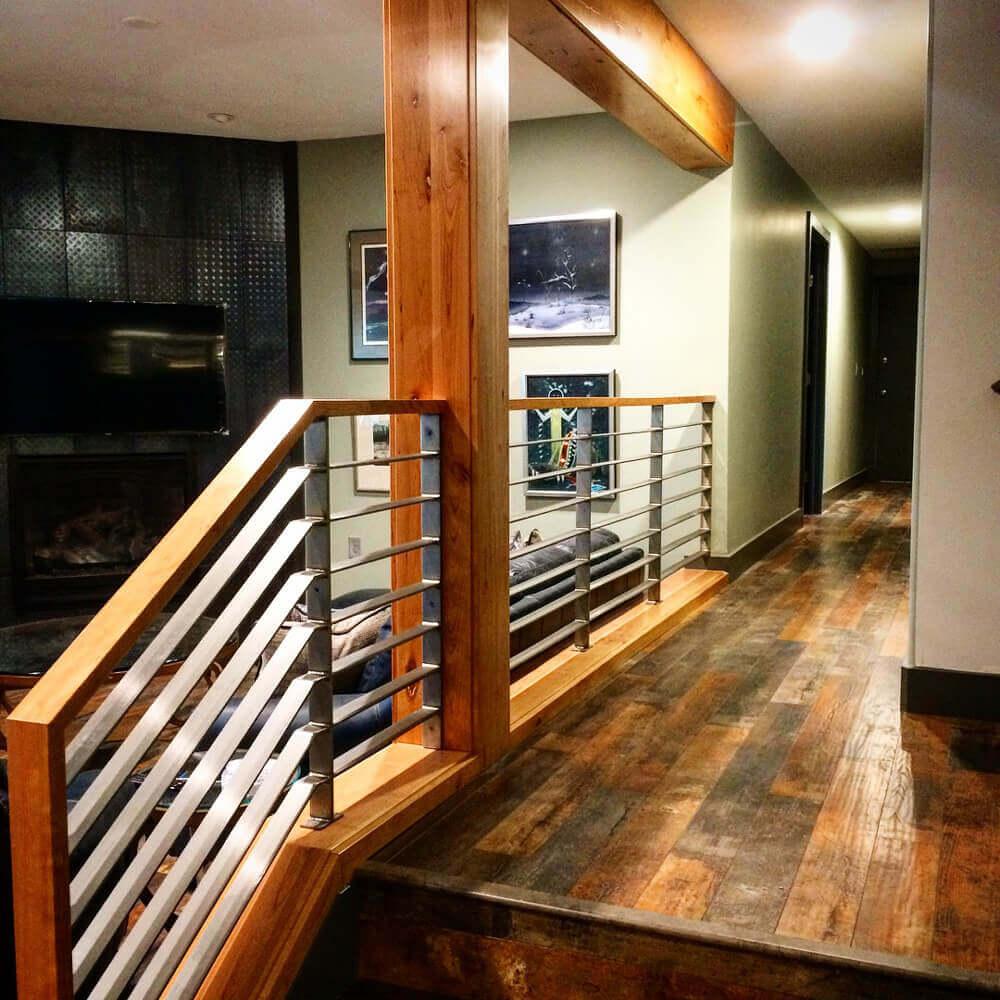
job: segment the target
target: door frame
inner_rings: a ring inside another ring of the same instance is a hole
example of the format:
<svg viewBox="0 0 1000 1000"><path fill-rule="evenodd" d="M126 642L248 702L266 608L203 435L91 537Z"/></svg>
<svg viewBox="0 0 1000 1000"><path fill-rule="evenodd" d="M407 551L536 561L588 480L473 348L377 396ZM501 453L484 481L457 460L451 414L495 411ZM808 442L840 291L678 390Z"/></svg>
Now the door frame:
<svg viewBox="0 0 1000 1000"><path fill-rule="evenodd" d="M804 290L800 478L800 505L805 515L821 514L823 509L823 468L825 441L825 399L830 233L811 212L806 212ZM825 260L814 259L815 240L821 240L825 245Z"/></svg>

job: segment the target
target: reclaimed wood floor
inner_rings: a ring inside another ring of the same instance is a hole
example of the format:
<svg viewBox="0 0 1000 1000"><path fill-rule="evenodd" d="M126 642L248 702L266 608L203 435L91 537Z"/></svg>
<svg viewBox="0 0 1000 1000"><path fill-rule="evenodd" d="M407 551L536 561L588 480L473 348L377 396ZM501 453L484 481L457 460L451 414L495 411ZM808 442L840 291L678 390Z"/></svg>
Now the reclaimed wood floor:
<svg viewBox="0 0 1000 1000"><path fill-rule="evenodd" d="M905 489L864 488L841 500L722 593L701 615L656 648L641 655L594 697L553 721L455 809L386 857L395 865L711 923L719 926L916 957L973 970L1000 971L1000 726L899 714L899 678L906 633L910 502Z"/></svg>

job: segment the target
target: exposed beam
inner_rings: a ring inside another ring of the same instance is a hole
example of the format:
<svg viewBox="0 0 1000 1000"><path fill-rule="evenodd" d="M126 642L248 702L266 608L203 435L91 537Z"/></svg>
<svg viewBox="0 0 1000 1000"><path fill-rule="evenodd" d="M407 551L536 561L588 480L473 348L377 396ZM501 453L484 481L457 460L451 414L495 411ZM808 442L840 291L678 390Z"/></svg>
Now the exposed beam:
<svg viewBox="0 0 1000 1000"><path fill-rule="evenodd" d="M653 0L510 0L510 29L512 37L560 75L682 167L690 169L731 166L734 156L735 101L682 35L673 26Z"/></svg>

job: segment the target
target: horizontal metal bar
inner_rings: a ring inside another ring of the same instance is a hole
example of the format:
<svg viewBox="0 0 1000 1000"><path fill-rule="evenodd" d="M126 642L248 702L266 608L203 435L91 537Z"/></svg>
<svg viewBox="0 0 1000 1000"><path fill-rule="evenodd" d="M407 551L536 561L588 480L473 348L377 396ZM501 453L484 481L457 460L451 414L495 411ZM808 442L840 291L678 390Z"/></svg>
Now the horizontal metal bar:
<svg viewBox="0 0 1000 1000"><path fill-rule="evenodd" d="M645 580L640 584L633 587L623 593L618 595L592 610L591 615L594 620L635 598L649 591L650 585L650 580Z"/></svg>
<svg viewBox="0 0 1000 1000"><path fill-rule="evenodd" d="M387 607L397 601L417 596L429 590L440 587L440 581L434 580L425 580L420 582L365 600L343 608L334 608L331 613L330 625L335 625L365 612Z"/></svg>
<svg viewBox="0 0 1000 1000"><path fill-rule="evenodd" d="M570 575L579 566L584 564L586 560L579 558L575 558L567 562L562 563L552 569L524 581L509 588L509 594L512 599L522 593L536 589L543 583L556 579L564 575Z"/></svg>
<svg viewBox="0 0 1000 1000"><path fill-rule="evenodd" d="M212 601L306 481L309 470L297 468L285 472L245 524L215 560L206 573L134 663L70 742L66 754L67 782L76 776L153 678L181 640L208 608Z"/></svg>
<svg viewBox="0 0 1000 1000"><path fill-rule="evenodd" d="M601 557L621 550L627 547L646 540L651 537L660 533L660 529L654 529L645 529L641 532L598 549L592 551L590 555L590 560L592 563Z"/></svg>
<svg viewBox="0 0 1000 1000"><path fill-rule="evenodd" d="M422 538L372 551L362 556L334 563L330 567L329 573L337 573L409 552L420 550L438 544L440 540L436 538Z"/></svg>
<svg viewBox="0 0 1000 1000"><path fill-rule="evenodd" d="M696 427L710 426L712 421L693 421L693 422L668 425L661 428L649 426L636 429L608 431L604 432L592 432L588 435L577 435L575 440L592 440L624 437L650 433L654 431L668 431ZM508 446L512 449L530 447L534 445L554 444L565 440L565 436L561 437L513 442Z"/></svg>
<svg viewBox="0 0 1000 1000"><path fill-rule="evenodd" d="M335 660L332 664L332 670L333 674L342 673L368 661L379 654L389 651L434 631L440 627L438 623L422 623L397 634L393 634L389 638L378 641Z"/></svg>
<svg viewBox="0 0 1000 1000"><path fill-rule="evenodd" d="M677 539L673 540L662 547L661 554L665 554L678 548L690 542L710 534L710 529L706 528L701 528Z"/></svg>
<svg viewBox="0 0 1000 1000"><path fill-rule="evenodd" d="M548 613L575 602L578 597L588 592L583 590L575 589L570 593L555 599L523 617L509 623L509 631L511 635L545 617Z"/></svg>
<svg viewBox="0 0 1000 1000"><path fill-rule="evenodd" d="M509 486L512 487L537 482L543 480L562 477L568 475L574 475L578 472L582 472L589 471L595 467L592 463L587 465L571 466L565 469L542 473L533 474L523 478L509 481Z"/></svg>
<svg viewBox="0 0 1000 1000"><path fill-rule="evenodd" d="M510 442L508 446L510 450L540 445L560 443L567 439L565 435L560 437L544 438L513 442ZM574 439L579 441L594 437L594 435L575 434Z"/></svg>
<svg viewBox="0 0 1000 1000"><path fill-rule="evenodd" d="M437 708L424 707L407 715L389 727L363 741L351 749L335 757L333 771L335 776L339 776L352 767L390 745L396 738L427 721L439 713Z"/></svg>
<svg viewBox="0 0 1000 1000"><path fill-rule="evenodd" d="M703 441L696 444L690 445L679 448L663 451L661 454L665 456L668 455L678 454L694 450L704 450L712 447L712 443L707 441Z"/></svg>
<svg viewBox="0 0 1000 1000"><path fill-rule="evenodd" d="M660 531L665 531L694 517L702 515L710 512L711 508L707 506L702 506L677 516L668 521L663 523L660 527Z"/></svg>
<svg viewBox="0 0 1000 1000"><path fill-rule="evenodd" d="M594 531L601 529L648 514L659 508L661 504L646 504L633 510L607 518L592 526Z"/></svg>
<svg viewBox="0 0 1000 1000"><path fill-rule="evenodd" d="M629 564L607 574L601 576L594 581L592 587L592 591L604 585L622 577L626 576L635 571L653 563L660 558L659 554L651 554L634 561Z"/></svg>
<svg viewBox="0 0 1000 1000"><path fill-rule="evenodd" d="M590 528L578 528L573 530L560 533L544 540L517 550L512 550L508 555L511 562L572 539L587 532Z"/></svg>
<svg viewBox="0 0 1000 1000"><path fill-rule="evenodd" d="M683 423L671 425L666 425L662 428L663 432L694 427L702 427L711 426L712 422L711 420L701 420L687 423Z"/></svg>
<svg viewBox="0 0 1000 1000"><path fill-rule="evenodd" d="M709 550L703 547L698 552L690 554L676 561L660 573L662 581L674 573L703 558L710 555Z"/></svg>
<svg viewBox="0 0 1000 1000"><path fill-rule="evenodd" d="M372 466L384 466L430 458L438 457L440 453L436 451L419 451L421 452L410 453L377 459L366 459L343 462L332 463L326 466L311 464L304 467L314 472L324 469L331 471L351 469Z"/></svg>
<svg viewBox="0 0 1000 1000"><path fill-rule="evenodd" d="M420 667L409 671L370 691L363 693L334 709L333 722L335 726L372 707L393 694L440 672L440 665L424 664Z"/></svg>
<svg viewBox="0 0 1000 1000"><path fill-rule="evenodd" d="M74 849L86 831L110 801L112 797L217 658L224 645L234 634L249 611L265 592L279 572L304 539L311 526L301 519L287 524L271 547L258 563L218 617L120 745L94 782L69 813L68 829L70 850ZM300 574L297 578L300 596L314 575ZM282 619L294 605L293 601L282 615Z"/></svg>
<svg viewBox="0 0 1000 1000"><path fill-rule="evenodd" d="M568 467L564 470L559 470L545 473L535 474L515 480L510 481L509 486L525 485L545 479L556 478L582 471L592 471L599 468L619 466L641 461L647 461L656 457L709 447L711 443L702 443L698 445L653 454L648 453L637 456L604 460L583 465ZM710 467L707 463L704 467ZM671 478L670 475L663 478Z"/></svg>
<svg viewBox="0 0 1000 1000"><path fill-rule="evenodd" d="M711 468L711 463L702 463L702 464L684 469L665 474L661 477L663 481L679 477L684 475L706 470Z"/></svg>
<svg viewBox="0 0 1000 1000"><path fill-rule="evenodd" d="M654 430L658 430L658 428L648 427L641 427L643 428L592 433L591 437L595 439L602 438L613 438L631 436L642 434L647 434Z"/></svg>
<svg viewBox="0 0 1000 1000"><path fill-rule="evenodd" d="M635 483L617 487L613 490L606 491L598 494L594 494L591 498L593 502L611 500L622 494L647 487L661 480L654 478L648 478Z"/></svg>
<svg viewBox="0 0 1000 1000"><path fill-rule="evenodd" d="M574 497L570 499L547 505L544 507L527 511L510 517L509 522L511 525L525 521L537 517L542 517L555 512L572 508L582 503L592 502L590 497Z"/></svg>
<svg viewBox="0 0 1000 1000"><path fill-rule="evenodd" d="M577 623L573 622L530 646L510 659L510 669L513 670L534 658L553 646L576 633L578 627Z"/></svg>
<svg viewBox="0 0 1000 1000"><path fill-rule="evenodd" d="M324 680L323 674L313 673L296 678L287 689L232 774L120 946L94 993L110 1000L118 996L197 875L209 853L235 815L316 684ZM145 853L154 839L159 841L149 868L132 874L139 860L138 854L125 878L119 881L73 950L74 977L79 987L121 924L158 863L159 848L166 852L209 788L198 788L192 792L193 808L185 809L181 801L187 791L187 785L161 819L139 854ZM222 747L220 771L231 758L232 749ZM282 672L265 693L265 702L285 676ZM247 725L260 713L254 704ZM218 749L215 743L202 762ZM303 754L308 750L308 740L304 740ZM286 673L290 662L284 663Z"/></svg>
<svg viewBox="0 0 1000 1000"><path fill-rule="evenodd" d="M671 504L690 497L711 492L711 485L703 483L701 486L673 496L662 501L661 506L665 507Z"/></svg>
<svg viewBox="0 0 1000 1000"><path fill-rule="evenodd" d="M168 935L155 952L131 994L136 997L159 997L169 982L171 1000L194 996L243 909L307 804L314 788L324 780L311 775L298 780L285 792L286 785L297 769L311 738L308 727L294 734L198 884ZM275 803L284 795L279 808L272 814ZM191 952L186 952L197 935L198 940Z"/></svg>
<svg viewBox="0 0 1000 1000"><path fill-rule="evenodd" d="M440 496L435 494L421 494L423 495L376 503L357 508L331 513L329 519L330 523L336 523L377 513L421 505L425 503L440 500Z"/></svg>
<svg viewBox="0 0 1000 1000"><path fill-rule="evenodd" d="M76 919L97 890L117 858L138 832L150 811L169 786L213 723L243 683L282 621L315 575L307 572L292 575L265 610L220 674L173 737L136 792L122 810L114 827L101 841L84 863L70 885L71 918ZM279 660L274 672L289 669L282 661L307 640L313 629L308 626L300 630L290 630L272 660ZM83 819L92 820L93 810L107 789L103 786L101 796L88 800L89 790L70 814L71 824L81 806L88 806ZM213 745L213 750L223 739L236 731L235 714ZM186 784L184 791L196 784L194 773ZM105 781L110 765L100 775L98 781ZM255 684L243 701L252 700ZM119 778L111 788L112 793L122 783ZM75 827L78 838L83 824L78 822ZM269 672L270 660L264 669Z"/></svg>

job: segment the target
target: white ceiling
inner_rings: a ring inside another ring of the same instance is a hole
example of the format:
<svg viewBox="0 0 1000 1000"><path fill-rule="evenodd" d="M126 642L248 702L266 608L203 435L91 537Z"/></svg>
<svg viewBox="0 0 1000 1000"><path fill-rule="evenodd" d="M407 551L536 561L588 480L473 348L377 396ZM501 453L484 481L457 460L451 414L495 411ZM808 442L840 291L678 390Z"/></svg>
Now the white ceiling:
<svg viewBox="0 0 1000 1000"><path fill-rule="evenodd" d="M705 59L788 162L804 177L823 201L870 251L918 246L927 49L928 0L657 0L659 5ZM819 6L845 12L854 27L847 52L828 64L805 65L794 56L786 41L789 29L798 16ZM905 222L894 222L890 210L909 207L914 214Z"/></svg>
<svg viewBox="0 0 1000 1000"><path fill-rule="evenodd" d="M381 3L377 0L130 0L5 0L0 6L0 117L127 128L243 136L279 140L341 137L382 132ZM657 0L781 152L869 250L918 244L919 222L890 222L888 208L919 204L926 53L927 0L816 0L846 10L856 27L847 55L826 66L806 66L795 59L784 41L794 16L815 6L810 0ZM518 46L511 46L511 118L522 119L591 112L597 107ZM121 24L128 15L160 21L156 29L136 30ZM236 118L226 126L207 119L210 112L231 112Z"/></svg>
<svg viewBox="0 0 1000 1000"><path fill-rule="evenodd" d="M332 138L380 133L383 129L381 3L377 0L269 0L255 3L227 0L5 0L0 5L0 117L120 128L231 135L275 140ZM599 108L516 44L511 55L512 118L522 119L591 112ZM130 15L160 21L155 29L133 29L121 24ZM210 112L232 113L236 118L224 127L206 118Z"/></svg>

